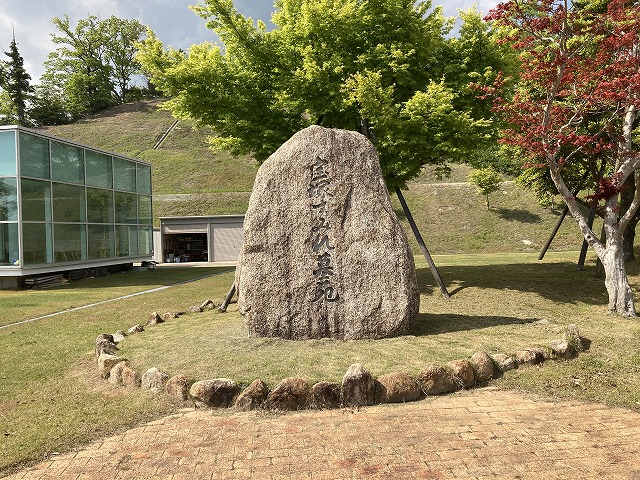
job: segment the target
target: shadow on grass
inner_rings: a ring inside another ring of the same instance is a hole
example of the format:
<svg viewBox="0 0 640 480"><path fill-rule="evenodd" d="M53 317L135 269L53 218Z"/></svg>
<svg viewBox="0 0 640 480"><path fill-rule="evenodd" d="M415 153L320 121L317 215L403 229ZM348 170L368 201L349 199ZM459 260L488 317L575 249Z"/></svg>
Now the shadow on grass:
<svg viewBox="0 0 640 480"><path fill-rule="evenodd" d="M603 280L594 278L594 267L586 268L582 271L576 271L576 264L569 262L541 263L504 264L461 266L438 266L438 270L450 294L454 295L467 288L490 289L534 293L552 301L563 303L574 303L581 302L594 305L607 304L607 295ZM428 267L419 267L417 271L418 283L421 293L431 294L439 289ZM629 264L628 269L629 275L637 274L637 268Z"/></svg>
<svg viewBox="0 0 640 480"><path fill-rule="evenodd" d="M540 215L531 212L523 209L517 209L499 208L494 210L504 219L510 221L515 221L523 223L536 223L542 221Z"/></svg>
<svg viewBox="0 0 640 480"><path fill-rule="evenodd" d="M422 313L418 315L415 325L409 335L424 336L438 334L459 332L505 325L524 324L535 323L539 319L527 319L512 317L490 316L476 316L445 314L438 314Z"/></svg>

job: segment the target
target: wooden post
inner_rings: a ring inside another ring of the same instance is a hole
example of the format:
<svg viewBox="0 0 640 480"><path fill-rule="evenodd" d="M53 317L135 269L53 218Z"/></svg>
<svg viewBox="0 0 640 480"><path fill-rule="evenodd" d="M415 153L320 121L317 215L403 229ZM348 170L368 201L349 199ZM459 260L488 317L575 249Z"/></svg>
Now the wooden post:
<svg viewBox="0 0 640 480"><path fill-rule="evenodd" d="M415 237L434 277L439 287L442 294L445 299L450 299L450 295L447 290L435 264L432 259L424 241L419 231L405 200L400 188L396 186L395 191L401 204L406 217L411 227Z"/></svg>
<svg viewBox="0 0 640 480"><path fill-rule="evenodd" d="M582 271L584 268L587 253L589 246L586 240L583 240L580 255L578 260L577 269L578 271ZM595 208L591 207L587 220L587 224L590 229L592 229L595 217Z"/></svg>
<svg viewBox="0 0 640 480"><path fill-rule="evenodd" d="M219 308L218 309L219 312L222 313L226 312L227 308L233 297L233 296L236 292L236 285L235 280L234 282L223 302Z"/></svg>
<svg viewBox="0 0 640 480"><path fill-rule="evenodd" d="M569 207L565 206L564 210L546 244L543 248L537 260L542 260L546 253L565 218L569 212ZM580 185L583 185L589 175L589 171L585 171L580 182ZM574 197L578 194L582 187L578 187L571 193ZM601 168L600 178L602 175L602 166Z"/></svg>
<svg viewBox="0 0 640 480"><path fill-rule="evenodd" d="M543 259L553 240L565 218L569 212L569 208L565 206L563 212L558 220L556 225L553 231L545 245L541 251L538 260L542 260Z"/></svg>

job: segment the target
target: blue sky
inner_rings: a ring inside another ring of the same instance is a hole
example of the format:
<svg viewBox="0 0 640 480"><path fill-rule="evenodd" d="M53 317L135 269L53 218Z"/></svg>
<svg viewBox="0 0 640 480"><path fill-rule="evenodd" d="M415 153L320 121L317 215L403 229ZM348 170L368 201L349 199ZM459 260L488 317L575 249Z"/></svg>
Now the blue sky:
<svg viewBox="0 0 640 480"><path fill-rule="evenodd" d="M114 15L120 18L130 19L135 18L152 29L164 44L176 48L188 49L191 45L214 39L212 32L205 27L205 21L191 11L188 6L204 2L202 0L0 0L0 50L7 51L11 40L11 32L14 28L19 50L24 59L27 70L35 83L43 71L43 65L48 53L56 49L49 36L56 30L50 21L53 17L62 17L68 14L74 27L78 20L94 14L104 19ZM240 12L255 19L269 20L274 9L272 0L235 0L234 3ZM495 0L440 0L434 0L433 5L443 5L446 16L455 16L458 9L466 9L476 5L478 10L485 13L499 2Z"/></svg>

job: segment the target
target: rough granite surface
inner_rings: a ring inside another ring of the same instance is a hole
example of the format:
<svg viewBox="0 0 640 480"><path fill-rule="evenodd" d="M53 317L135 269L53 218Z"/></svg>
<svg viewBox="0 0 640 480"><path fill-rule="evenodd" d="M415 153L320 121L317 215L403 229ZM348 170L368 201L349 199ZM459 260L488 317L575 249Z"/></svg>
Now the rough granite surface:
<svg viewBox="0 0 640 480"><path fill-rule="evenodd" d="M311 126L297 133L277 150L260 168L256 178L244 224L244 241L236 273L239 311L243 314L251 337L277 337L291 339L327 338L345 339L384 338L405 334L410 330L420 306L414 262L405 234L392 208L375 148L363 135L350 131Z"/></svg>

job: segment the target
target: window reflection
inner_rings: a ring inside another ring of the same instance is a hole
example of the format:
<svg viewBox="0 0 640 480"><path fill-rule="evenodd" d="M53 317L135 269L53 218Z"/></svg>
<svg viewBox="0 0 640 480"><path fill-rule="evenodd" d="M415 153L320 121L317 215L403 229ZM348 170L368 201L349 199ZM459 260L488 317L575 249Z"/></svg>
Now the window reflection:
<svg viewBox="0 0 640 480"><path fill-rule="evenodd" d="M18 223L4 223L0 225L0 265L17 265L19 256L18 231Z"/></svg>
<svg viewBox="0 0 640 480"><path fill-rule="evenodd" d="M72 185L53 183L53 216L54 222L84 222L86 218L85 207L85 196L84 187Z"/></svg>
<svg viewBox="0 0 640 480"><path fill-rule="evenodd" d="M49 140L45 138L20 132L19 136L20 146L20 172L22 176L33 177L43 179L50 179L50 173Z"/></svg>
<svg viewBox="0 0 640 480"><path fill-rule="evenodd" d="M84 184L84 153L83 149L75 146L52 141L51 146L52 179L59 181L80 184Z"/></svg>
<svg viewBox="0 0 640 480"><path fill-rule="evenodd" d="M17 178L0 178L0 221L17 221L18 217L17 198Z"/></svg>

